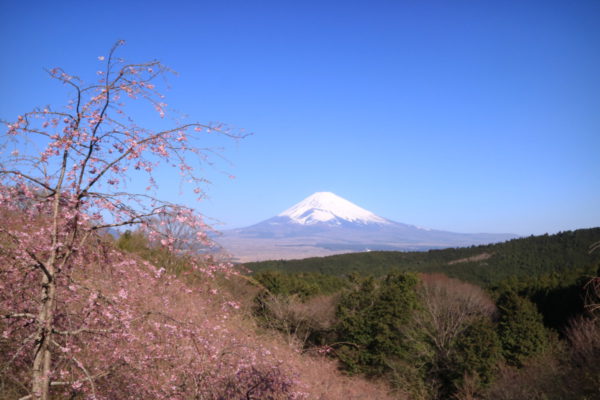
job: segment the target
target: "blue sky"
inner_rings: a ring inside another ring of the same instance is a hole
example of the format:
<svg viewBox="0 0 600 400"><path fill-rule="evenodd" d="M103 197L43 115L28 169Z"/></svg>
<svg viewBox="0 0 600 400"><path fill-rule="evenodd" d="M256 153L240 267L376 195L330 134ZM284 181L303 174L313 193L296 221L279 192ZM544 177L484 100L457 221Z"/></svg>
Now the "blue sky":
<svg viewBox="0 0 600 400"><path fill-rule="evenodd" d="M119 38L128 42L119 55L131 61L160 60L180 73L166 94L168 104L202 122L220 121L255 134L239 142L225 142L224 155L228 160L205 172L212 185L206 188L210 199L197 204L168 187L160 195L170 200L181 200L222 223L222 229L248 225L266 219L317 191L331 191L386 218L427 227L462 232L507 232L528 235L600 225L600 22L600 1L563 1L220 1L120 2L111 1L0 2L0 52L0 118L11 119L37 105L56 104L65 98L63 88L49 80L42 68L58 66L78 75L93 76L100 56Z"/></svg>

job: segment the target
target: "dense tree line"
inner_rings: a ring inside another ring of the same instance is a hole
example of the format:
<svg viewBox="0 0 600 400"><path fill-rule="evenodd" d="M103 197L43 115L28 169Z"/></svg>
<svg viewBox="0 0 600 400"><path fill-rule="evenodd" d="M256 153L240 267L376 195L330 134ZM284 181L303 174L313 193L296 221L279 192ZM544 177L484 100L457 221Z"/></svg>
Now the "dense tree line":
<svg viewBox="0 0 600 400"><path fill-rule="evenodd" d="M559 273L586 268L592 274L600 260L600 251L589 252L591 246L600 240L600 227L563 232L552 235L531 236L496 244L419 252L378 251L347 254L298 260L275 260L244 264L253 271L270 270L293 272L317 272L330 275L344 276L353 272L365 275L383 276L391 272L410 271L429 273L440 272L453 277L480 285L495 285L507 279L520 279L534 277L555 272Z"/></svg>
<svg viewBox="0 0 600 400"><path fill-rule="evenodd" d="M272 291L267 297L264 293L257 295L256 315L270 326L292 337L301 331L305 351L327 351L346 372L384 380L398 393L408 393L414 399L565 399L600 398L600 376L596 361L600 351L600 326L595 315L586 308L585 287L598 265L587 251L587 242L594 239L597 230L583 230L554 236L520 239L504 246L501 259L529 260L518 268L523 275L489 274L485 281L494 283L481 286L437 273L398 271L376 276L357 273L368 269L354 269L347 275L327 275L324 268L315 268L316 272L260 271L253 276ZM540 245L532 250L546 260L560 250L570 255L569 246L582 250L584 256L564 261L564 267L552 262L551 268L538 268L539 262L530 261L527 247L536 243ZM455 249L444 252L431 252L427 255L439 260L471 257L473 249ZM287 309L304 310L302 314L281 312L282 303ZM320 259L339 261L348 255ZM392 259L391 252L374 255ZM326 303L329 312L316 311Z"/></svg>

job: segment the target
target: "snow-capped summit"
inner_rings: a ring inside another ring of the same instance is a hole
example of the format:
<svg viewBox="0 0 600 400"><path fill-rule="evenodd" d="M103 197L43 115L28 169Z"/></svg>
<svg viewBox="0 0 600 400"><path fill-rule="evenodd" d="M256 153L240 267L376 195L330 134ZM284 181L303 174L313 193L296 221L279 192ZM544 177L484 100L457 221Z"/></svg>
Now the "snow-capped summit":
<svg viewBox="0 0 600 400"><path fill-rule="evenodd" d="M330 192L317 192L276 216L247 227L224 231L218 242L238 261L248 261L313 257L348 252L379 250L424 250L440 248L466 246L489 243L511 239L516 235L504 234L480 234L458 233L423 228L386 219L376 215Z"/></svg>
<svg viewBox="0 0 600 400"><path fill-rule="evenodd" d="M293 222L304 225L309 225L326 222L336 224L347 222L362 224L388 224L389 221L346 200L330 192L317 192L288 209L278 215L280 217L289 217Z"/></svg>

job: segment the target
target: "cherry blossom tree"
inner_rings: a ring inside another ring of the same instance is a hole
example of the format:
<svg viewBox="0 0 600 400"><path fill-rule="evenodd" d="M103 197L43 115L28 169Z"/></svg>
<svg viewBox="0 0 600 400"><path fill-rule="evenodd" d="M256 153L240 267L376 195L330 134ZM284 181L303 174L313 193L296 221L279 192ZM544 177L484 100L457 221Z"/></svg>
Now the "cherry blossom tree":
<svg viewBox="0 0 600 400"><path fill-rule="evenodd" d="M0 167L0 264L0 307L2 338L12 343L7 364L21 364L19 371L28 370L29 376L14 376L14 380L29 391L22 399L49 400L51 388L64 388L68 391L86 393L91 398L102 398L98 388L103 377L127 363L132 354L110 356L110 343L115 340L130 344L131 349L141 348L140 338L130 334L139 321L154 318L156 324L176 325L162 314L146 311L141 316L131 299L138 298L140 305L147 293L132 288L156 287L165 270L127 258L103 240L106 229L138 224L155 243L182 251L198 248L197 242L210 245L207 225L193 209L156 198L157 181L156 168L172 167L191 191L202 197L205 180L197 168L208 161L209 152L202 144L204 135L215 133L236 139L241 137L222 126L172 120L173 127L156 130L137 125L128 107L134 102L143 102L154 109L166 124L167 105L157 86L170 70L158 61L128 64L114 54L124 41L118 41L106 57L98 57L103 66L96 83L88 84L58 68L48 70L50 77L68 87L73 99L63 108L43 107L21 115L13 122L6 122L7 130L2 137ZM201 257L189 256L190 268L209 274L228 267L204 263ZM100 272L114 277L113 284L102 287L90 285L90 279ZM135 179L137 183L143 176L148 182L146 189L139 193L128 190L128 180ZM164 221L174 222L187 233L176 238ZM159 393L145 393L155 398L173 396L174 389ZM191 349L202 346L198 337L187 342ZM102 351L111 360L88 356L95 351ZM147 366L139 362L135 368L138 372Z"/></svg>

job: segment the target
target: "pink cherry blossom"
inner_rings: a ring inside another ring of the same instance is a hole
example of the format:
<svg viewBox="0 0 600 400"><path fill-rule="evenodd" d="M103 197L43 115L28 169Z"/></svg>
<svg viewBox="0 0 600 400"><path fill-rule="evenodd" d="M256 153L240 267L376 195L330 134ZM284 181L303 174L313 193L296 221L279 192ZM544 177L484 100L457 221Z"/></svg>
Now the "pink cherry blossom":
<svg viewBox="0 0 600 400"><path fill-rule="evenodd" d="M225 357L229 345L212 336L213 329L207 321L186 322L187 314L174 312L171 305L180 294L195 294L163 266L156 266L116 250L106 235L107 229L138 227L153 246L161 243L186 262L189 273L207 280L219 273L232 273L230 264L206 263L198 251L210 245L207 226L201 216L188 207L167 202L146 193L128 193L124 184L131 178L128 171L135 171L135 179L147 179L149 191L160 185L153 175L154 168L174 166L191 192L207 179L197 174L190 164L205 161L206 155L201 132L205 125L193 122L158 131L138 126L125 107L131 101L145 102L165 117L167 106L153 81L170 71L158 61L128 64L114 57L114 52L125 42L119 41L106 58L108 66L98 81L88 85L59 68L50 69L50 76L74 91L74 99L61 108L37 109L19 116L7 126L0 149L26 148L31 141L42 145L40 153L31 157L20 157L17 149L0 166L0 241L4 244L0 256L0 308L7 317L1 321L2 337L10 342L7 353L0 356L3 367L10 364L11 373L29 393L25 398L48 400L53 390L66 395L92 399L184 399L197 397L211 386L226 396L228 381L243 380L249 385L262 373L278 385L285 381L287 375L247 361L255 355L249 351L242 367L239 361ZM236 303L228 302L224 309L214 306L221 314L237 308ZM171 377L164 376L171 363L176 373ZM207 369L203 362L213 357L216 363ZM226 136L235 136L223 128L216 128ZM205 306L197 305L200 316ZM233 371L241 371L238 380Z"/></svg>

